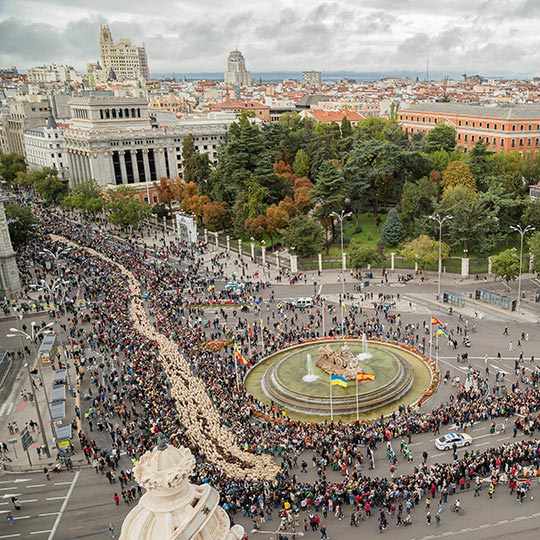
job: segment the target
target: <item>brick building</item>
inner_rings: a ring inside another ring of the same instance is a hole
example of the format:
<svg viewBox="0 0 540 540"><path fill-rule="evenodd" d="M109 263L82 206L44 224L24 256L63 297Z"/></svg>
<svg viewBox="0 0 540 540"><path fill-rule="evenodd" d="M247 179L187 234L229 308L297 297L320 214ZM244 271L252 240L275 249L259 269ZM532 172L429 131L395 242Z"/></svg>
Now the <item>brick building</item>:
<svg viewBox="0 0 540 540"><path fill-rule="evenodd" d="M472 148L480 141L487 143L489 149L496 151L518 151L522 153L540 151L540 105L513 105L491 106L467 105L452 103L425 103L413 106L408 109L400 109L398 113L398 121L408 134L421 132L426 133L440 123L445 123L455 127L457 134L457 143L466 152Z"/></svg>

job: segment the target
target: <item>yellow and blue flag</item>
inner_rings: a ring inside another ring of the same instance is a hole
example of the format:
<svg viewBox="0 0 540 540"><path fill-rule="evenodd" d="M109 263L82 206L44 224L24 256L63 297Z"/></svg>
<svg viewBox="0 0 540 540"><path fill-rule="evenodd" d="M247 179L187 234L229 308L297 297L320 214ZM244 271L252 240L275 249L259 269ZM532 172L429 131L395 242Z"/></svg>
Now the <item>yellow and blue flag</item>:
<svg viewBox="0 0 540 540"><path fill-rule="evenodd" d="M348 380L344 377L340 375L332 374L331 375L331 384L334 385L338 385L343 387L347 387L348 385Z"/></svg>

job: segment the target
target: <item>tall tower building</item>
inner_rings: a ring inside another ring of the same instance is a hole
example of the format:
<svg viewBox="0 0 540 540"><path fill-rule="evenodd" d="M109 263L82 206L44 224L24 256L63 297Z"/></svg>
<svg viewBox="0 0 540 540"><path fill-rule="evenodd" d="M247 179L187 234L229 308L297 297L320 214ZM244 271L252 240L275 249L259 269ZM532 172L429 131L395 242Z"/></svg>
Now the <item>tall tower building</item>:
<svg viewBox="0 0 540 540"><path fill-rule="evenodd" d="M227 61L227 70L224 75L224 79L225 83L235 86L247 86L251 85L251 75L246 69L245 60L243 54L237 50L230 51Z"/></svg>
<svg viewBox="0 0 540 540"><path fill-rule="evenodd" d="M116 79L133 80L141 78L145 79L149 79L149 70L145 46L139 47L132 43L130 39L123 38L115 45L111 31L107 25L102 25L100 32L100 50L103 69L107 78L113 72Z"/></svg>
<svg viewBox="0 0 540 540"><path fill-rule="evenodd" d="M7 199L0 190L0 298L12 299L21 291L21 287L18 270L16 262L15 253L12 246L6 217L4 207L4 203Z"/></svg>

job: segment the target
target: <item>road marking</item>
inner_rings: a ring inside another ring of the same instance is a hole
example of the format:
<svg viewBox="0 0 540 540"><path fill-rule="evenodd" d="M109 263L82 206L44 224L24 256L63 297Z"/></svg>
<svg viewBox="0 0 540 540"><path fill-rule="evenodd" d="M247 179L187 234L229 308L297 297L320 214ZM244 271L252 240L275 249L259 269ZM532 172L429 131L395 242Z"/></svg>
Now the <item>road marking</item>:
<svg viewBox="0 0 540 540"><path fill-rule="evenodd" d="M11 538L18 537L21 535L19 534L13 534L9 535L6 535L0 536L0 539Z"/></svg>
<svg viewBox="0 0 540 540"><path fill-rule="evenodd" d="M481 431L486 429L486 426L478 428L471 430L474 432Z"/></svg>
<svg viewBox="0 0 540 540"><path fill-rule="evenodd" d="M505 437L497 439L497 441L501 441L506 440L511 438L512 437L509 436Z"/></svg>
<svg viewBox="0 0 540 540"><path fill-rule="evenodd" d="M22 494L16 493L8 493L3 495L2 498L7 499L5 498L17 497L21 495Z"/></svg>
<svg viewBox="0 0 540 540"><path fill-rule="evenodd" d="M27 503L38 502L38 499L30 499L28 500L22 500L19 502L23 503Z"/></svg>
<svg viewBox="0 0 540 540"><path fill-rule="evenodd" d="M24 486L27 488L32 488L43 487L47 484L36 484L34 485L30 485Z"/></svg>
<svg viewBox="0 0 540 540"><path fill-rule="evenodd" d="M54 483L54 486L71 485L71 481L69 482L58 482Z"/></svg>
<svg viewBox="0 0 540 540"><path fill-rule="evenodd" d="M5 402L0 409L0 416L3 416L4 415L4 411L5 411L8 405L8 404L9 403Z"/></svg>
<svg viewBox="0 0 540 540"><path fill-rule="evenodd" d="M48 540L53 540L63 514L66 508L80 474L80 470L77 470L74 477L71 485L65 498L55 522L48 538Z"/></svg>
<svg viewBox="0 0 540 540"><path fill-rule="evenodd" d="M6 487L0 488L0 491L7 491L13 489L13 486L9 487Z"/></svg>
<svg viewBox="0 0 540 540"><path fill-rule="evenodd" d="M46 513L38 514L38 517L43 517L47 516L58 515L59 512L53 512L49 513ZM46 532L50 532L50 529L49 531Z"/></svg>
<svg viewBox="0 0 540 540"><path fill-rule="evenodd" d="M14 407L15 403L13 402L12 401L8 408L6 415L9 416L11 413Z"/></svg>
<svg viewBox="0 0 540 540"><path fill-rule="evenodd" d="M47 498L45 499L49 501L52 500L57 500L64 499L67 497L65 496L59 496L57 497L53 497Z"/></svg>
<svg viewBox="0 0 540 540"><path fill-rule="evenodd" d="M490 368L491 367L505 374L505 375L509 375L510 373L511 372L501 369L501 367L496 365L490 364Z"/></svg>
<svg viewBox="0 0 540 540"><path fill-rule="evenodd" d="M51 530L41 530L43 531L38 531L30 532L31 535L40 534L45 534L51 532Z"/></svg>
<svg viewBox="0 0 540 540"><path fill-rule="evenodd" d="M489 440L488 442L479 443L476 445L477 447L490 444Z"/></svg>

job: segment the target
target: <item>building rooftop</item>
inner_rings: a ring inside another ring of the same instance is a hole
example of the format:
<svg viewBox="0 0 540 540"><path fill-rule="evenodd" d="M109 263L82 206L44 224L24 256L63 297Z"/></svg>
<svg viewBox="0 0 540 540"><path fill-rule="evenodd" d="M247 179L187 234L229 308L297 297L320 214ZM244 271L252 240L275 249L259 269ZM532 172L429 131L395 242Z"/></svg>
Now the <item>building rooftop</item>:
<svg viewBox="0 0 540 540"><path fill-rule="evenodd" d="M457 103L425 103L412 106L408 109L403 109L402 112L421 112L443 114L454 115L473 116L497 119L519 120L520 119L540 119L540 105L530 105L512 104L496 106L469 105Z"/></svg>

